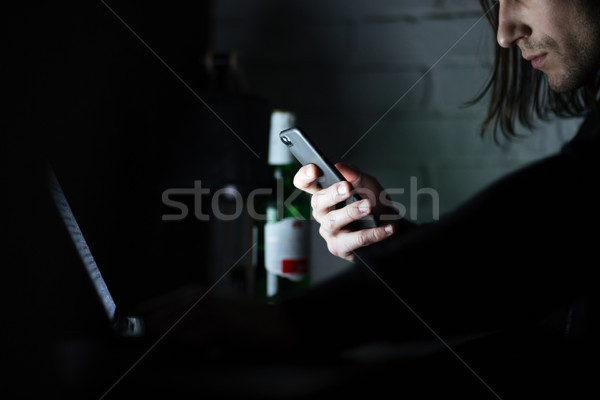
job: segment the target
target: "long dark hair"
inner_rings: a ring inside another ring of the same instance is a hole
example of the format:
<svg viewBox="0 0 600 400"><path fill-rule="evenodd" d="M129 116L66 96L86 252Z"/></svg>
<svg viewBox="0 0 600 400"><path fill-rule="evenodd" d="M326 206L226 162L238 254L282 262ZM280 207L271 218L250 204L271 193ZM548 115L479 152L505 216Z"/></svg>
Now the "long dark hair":
<svg viewBox="0 0 600 400"><path fill-rule="evenodd" d="M505 49L496 44L495 51L495 57L491 77L482 91L470 104L481 101L489 92L490 96L488 110L481 127L481 133L491 130L494 138L498 141L500 132L508 139L520 136L516 128L517 121L526 129L534 129L536 118L547 120L553 116L564 117L584 116L590 109L598 107L596 96L600 87L600 80L597 75L580 88L571 92L558 93L551 90L548 85L546 75L541 71L531 68L528 62L521 57L519 49L515 46ZM499 7L496 0L480 0L481 5L495 33L498 29Z"/></svg>

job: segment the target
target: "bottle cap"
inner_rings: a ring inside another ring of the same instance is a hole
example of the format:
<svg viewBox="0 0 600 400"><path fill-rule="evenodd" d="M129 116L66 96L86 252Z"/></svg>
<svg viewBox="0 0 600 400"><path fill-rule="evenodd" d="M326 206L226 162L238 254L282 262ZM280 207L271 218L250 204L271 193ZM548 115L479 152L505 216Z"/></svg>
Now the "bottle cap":
<svg viewBox="0 0 600 400"><path fill-rule="evenodd" d="M279 133L284 130L295 126L296 120L295 115L288 111L274 110L271 115L270 134L269 144L268 163L271 165L284 165L294 162L294 158L286 145L280 140Z"/></svg>

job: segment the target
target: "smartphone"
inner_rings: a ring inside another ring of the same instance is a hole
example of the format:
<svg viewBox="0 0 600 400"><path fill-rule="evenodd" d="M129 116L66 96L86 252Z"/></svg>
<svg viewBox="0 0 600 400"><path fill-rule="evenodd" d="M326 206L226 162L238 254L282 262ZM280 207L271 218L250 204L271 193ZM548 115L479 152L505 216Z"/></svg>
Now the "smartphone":
<svg viewBox="0 0 600 400"><path fill-rule="evenodd" d="M323 188L326 188L345 179L339 171L325 156L317 146L303 131L298 128L291 128L283 131L279 134L281 140L289 149L294 156L302 165L313 164L317 166L321 173L317 180L318 184ZM378 226L378 219L374 214L370 214L351 224L350 229L355 230L371 228ZM362 199L357 193L353 192L350 197L344 202L340 203L339 208Z"/></svg>

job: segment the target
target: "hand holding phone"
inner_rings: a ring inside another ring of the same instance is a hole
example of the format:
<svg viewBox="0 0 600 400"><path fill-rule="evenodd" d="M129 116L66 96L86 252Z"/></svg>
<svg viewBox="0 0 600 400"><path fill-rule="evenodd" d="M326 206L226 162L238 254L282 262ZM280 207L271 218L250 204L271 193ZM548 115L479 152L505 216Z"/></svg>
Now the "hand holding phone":
<svg viewBox="0 0 600 400"><path fill-rule="evenodd" d="M321 173L317 181L322 188L327 188L345 179L339 171L325 156L312 140L303 132L298 128L291 128L280 132L280 138L294 156L302 165L313 164L317 166ZM379 223L377 216L372 213L354 222L349 226L350 230L357 230L377 227ZM356 192L352 192L350 197L340 204L342 207L353 202L360 201L361 197Z"/></svg>

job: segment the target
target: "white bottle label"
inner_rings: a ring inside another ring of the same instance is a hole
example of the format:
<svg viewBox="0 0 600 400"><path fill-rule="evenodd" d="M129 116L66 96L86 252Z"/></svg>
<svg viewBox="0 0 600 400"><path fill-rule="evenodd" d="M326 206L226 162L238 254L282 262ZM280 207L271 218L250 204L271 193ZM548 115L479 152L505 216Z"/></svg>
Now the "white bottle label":
<svg viewBox="0 0 600 400"><path fill-rule="evenodd" d="M279 276L285 277L298 282L308 274L308 237L309 221L292 218L287 218L280 221L265 224L265 266L268 271Z"/></svg>

